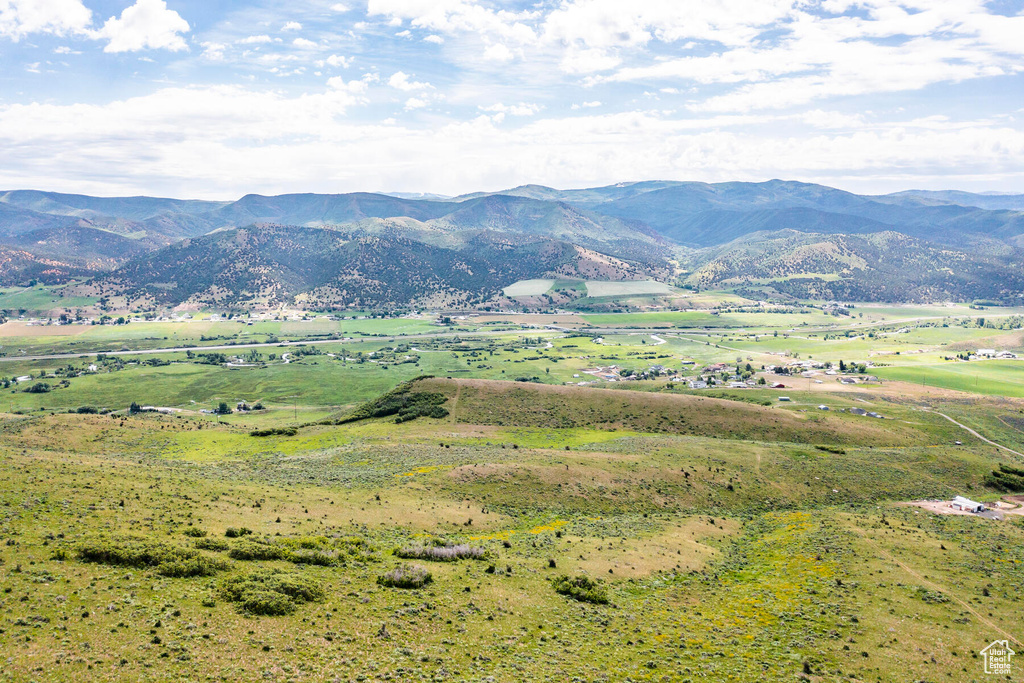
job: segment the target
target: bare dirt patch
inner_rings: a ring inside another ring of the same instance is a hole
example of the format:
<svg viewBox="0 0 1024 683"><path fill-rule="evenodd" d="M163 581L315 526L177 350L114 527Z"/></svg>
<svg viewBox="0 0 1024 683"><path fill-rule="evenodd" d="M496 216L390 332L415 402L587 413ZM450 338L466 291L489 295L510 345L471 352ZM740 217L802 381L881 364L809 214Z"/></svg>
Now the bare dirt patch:
<svg viewBox="0 0 1024 683"><path fill-rule="evenodd" d="M924 500L920 501L913 501L898 503L900 505L915 507L919 507L935 514L979 517L984 515L978 514L956 509L954 509L949 501L939 501Z"/></svg>

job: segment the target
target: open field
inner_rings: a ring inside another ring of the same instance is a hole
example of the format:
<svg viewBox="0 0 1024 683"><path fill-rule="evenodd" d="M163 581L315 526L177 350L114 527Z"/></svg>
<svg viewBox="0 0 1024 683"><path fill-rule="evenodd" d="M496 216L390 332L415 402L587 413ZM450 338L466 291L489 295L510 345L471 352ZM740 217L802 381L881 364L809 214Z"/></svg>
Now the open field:
<svg viewBox="0 0 1024 683"><path fill-rule="evenodd" d="M0 311L42 313L54 310L81 308L92 306L98 301L94 298L70 296L65 295L63 286L50 287L42 286L34 287L20 287L0 288Z"/></svg>
<svg viewBox="0 0 1024 683"><path fill-rule="evenodd" d="M512 297L538 296L542 295L551 289L555 282L554 280L533 279L535 280L525 280L517 282L504 288L503 292L505 296Z"/></svg>
<svg viewBox="0 0 1024 683"><path fill-rule="evenodd" d="M926 517L884 501L978 487L993 459L982 449L848 447L841 455L795 445L601 429L490 427L424 418L400 425L379 421L301 429L299 436L255 439L234 427L183 417L56 416L6 419L0 455L4 535L15 543L0 548L7 614L0 640L8 658L4 680L152 680L302 675L359 677L540 678L549 675L638 680L751 674L766 680L789 680L806 667L823 679L957 673L958 680L983 680L975 653L996 637L1019 638L1022 525L957 517ZM95 539L151 538L177 549L193 545L188 528L198 528L232 552L200 551L223 565L210 577L168 578L151 569L81 562L75 553ZM248 615L224 595L224 585L259 568L272 569L324 588L324 596L283 616ZM485 549L489 560L427 564L434 583L412 592L377 585L376 577L402 563L390 550L435 538ZM335 566L297 564L287 559L245 560L251 541L223 537L228 528L246 527L268 543L359 549ZM612 606L575 602L555 593L547 579L564 572L602 579ZM893 638L890 629L913 614L916 627ZM357 547L335 539L360 539Z"/></svg>
<svg viewBox="0 0 1024 683"><path fill-rule="evenodd" d="M988 485L994 469L1024 466L1024 459L992 446L937 414L946 414L997 443L1024 453L1024 404L1015 361L942 361L951 343L969 346L1015 331L968 325L872 325L875 337L857 331L861 319L831 320L828 332L801 325L812 314L687 312L585 316L618 333L601 335L540 329L553 317L529 316L535 330L389 339L382 330L430 323L392 320L180 323L177 340L159 323L83 329L77 336L6 336L29 348L64 348L83 339L118 347L155 344L154 353L55 360L4 359L0 376L33 376L0 391L0 577L2 681L331 680L808 680L986 680L979 652L997 638L1023 645L1024 517L1009 514L1001 521L907 507L906 501L965 495L991 503L1009 494ZM869 371L885 381L841 386L835 376L793 377L761 372L760 365L811 359L886 363ZM690 376L722 376L715 363L785 384L784 391L763 387L692 390L660 373L626 380L657 366ZM159 352L161 344L268 338L307 334L316 344L219 351ZM411 564L425 566L433 581L419 588L389 588L377 578ZM750 316L753 326L661 329L701 315ZM435 375L371 403L383 414L345 423L356 407L420 375ZM591 580L588 603L556 592L561 575ZM403 557L464 546L483 558L445 562ZM386 336L350 340L314 337L339 333L341 322ZM199 411L243 400L266 409L219 416ZM132 402L175 409L174 414L126 413ZM884 420L856 415L853 408L879 412ZM116 413L67 412L83 406ZM237 353L239 368L222 364ZM41 381L50 391L26 391Z"/></svg>
<svg viewBox="0 0 1024 683"><path fill-rule="evenodd" d="M595 281L586 281L587 296L594 298L604 297L671 294L674 290L670 286L656 281L623 281L617 282Z"/></svg>

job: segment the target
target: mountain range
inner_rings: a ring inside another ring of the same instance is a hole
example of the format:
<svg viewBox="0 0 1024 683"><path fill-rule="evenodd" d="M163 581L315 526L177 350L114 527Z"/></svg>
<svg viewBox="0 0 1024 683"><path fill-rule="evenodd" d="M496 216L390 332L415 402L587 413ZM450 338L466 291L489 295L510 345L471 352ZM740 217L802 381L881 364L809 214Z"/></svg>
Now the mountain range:
<svg viewBox="0 0 1024 683"><path fill-rule="evenodd" d="M1018 299L1022 288L1018 274L1024 259L1024 196L923 191L867 196L809 183L773 180L761 183L649 181L567 191L531 184L499 192L447 197L363 193L335 194L248 195L236 201L205 201L142 197L95 197L29 190L0 192L0 285L75 282L80 294L126 297L133 305L259 307L287 304L318 308L364 307L513 305L501 296L502 288L520 279L657 279L695 287L755 288L760 295L871 300Z"/></svg>

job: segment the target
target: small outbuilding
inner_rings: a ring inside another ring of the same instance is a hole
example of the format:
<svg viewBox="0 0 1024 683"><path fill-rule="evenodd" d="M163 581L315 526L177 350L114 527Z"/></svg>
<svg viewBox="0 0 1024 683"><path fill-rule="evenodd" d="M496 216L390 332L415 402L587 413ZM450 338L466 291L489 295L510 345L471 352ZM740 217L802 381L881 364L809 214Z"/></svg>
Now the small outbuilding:
<svg viewBox="0 0 1024 683"><path fill-rule="evenodd" d="M975 513L983 512L986 509L984 505L961 496L956 496L951 503L951 508L958 510Z"/></svg>

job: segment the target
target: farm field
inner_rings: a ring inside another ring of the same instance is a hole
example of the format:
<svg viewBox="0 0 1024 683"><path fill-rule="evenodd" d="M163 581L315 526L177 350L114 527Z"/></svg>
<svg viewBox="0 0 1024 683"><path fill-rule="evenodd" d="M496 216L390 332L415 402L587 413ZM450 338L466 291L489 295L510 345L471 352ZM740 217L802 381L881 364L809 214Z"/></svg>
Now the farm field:
<svg viewBox="0 0 1024 683"><path fill-rule="evenodd" d="M526 280L517 282L504 288L503 293L509 297L537 296L542 295L551 289L551 287L555 284L555 280L536 279L532 280Z"/></svg>
<svg viewBox="0 0 1024 683"><path fill-rule="evenodd" d="M621 296L654 295L670 294L674 291L669 285L654 281L623 281L617 282L595 281L585 281L587 294L591 298Z"/></svg>
<svg viewBox="0 0 1024 683"><path fill-rule="evenodd" d="M1001 396L1024 397L1024 361L1008 361L991 360L968 363L945 363L941 365L922 365L879 368L877 373L880 377L974 393Z"/></svg>
<svg viewBox="0 0 1024 683"><path fill-rule="evenodd" d="M1024 462L942 417L941 412L1007 448L1024 453L1024 402L1016 360L942 361L996 339L1017 349L1008 317L972 322L873 325L874 338L856 330L860 319L829 319L829 329L805 329L806 314L754 313L758 327L659 329L694 313L585 315L587 324L623 328L614 335L544 329L549 317L529 317L538 328L503 331L465 320L428 337L317 338L338 331L338 321L180 323L180 338L163 340L164 323L88 328L75 337L17 336L21 345L70 344L88 333L116 347L220 338L305 336L316 344L46 359L3 359L0 370L0 484L2 681L329 680L767 680L986 680L979 652L996 638L1021 643L1024 518L935 515L905 502L963 495L991 504L1011 494L991 486L992 473ZM840 385L834 376L790 377L760 367L812 359L882 364L867 371L884 381ZM694 390L669 375L720 377L740 370L785 386ZM377 332L419 320L348 320ZM170 414L128 411L131 403L173 409ZM261 410L212 412L242 402Z"/></svg>
<svg viewBox="0 0 1024 683"><path fill-rule="evenodd" d="M0 311L6 310L14 312L23 311L34 313L42 313L57 309L72 308L82 308L92 306L97 303L97 299L86 297L66 296L63 291L66 287L60 286L54 287L37 286L33 287L0 287Z"/></svg>

